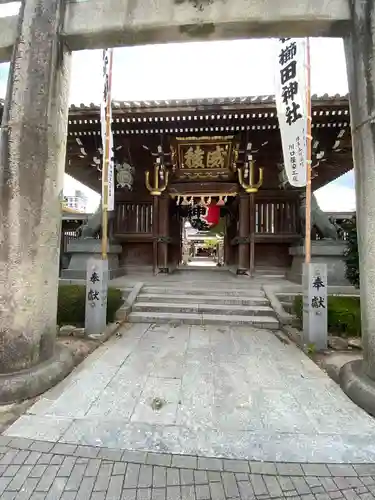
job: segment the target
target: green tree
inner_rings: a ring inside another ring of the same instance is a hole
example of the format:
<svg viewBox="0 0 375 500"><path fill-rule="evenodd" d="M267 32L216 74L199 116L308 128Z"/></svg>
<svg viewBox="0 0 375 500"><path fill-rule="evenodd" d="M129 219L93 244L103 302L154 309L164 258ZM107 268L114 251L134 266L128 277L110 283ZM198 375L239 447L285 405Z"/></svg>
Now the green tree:
<svg viewBox="0 0 375 500"><path fill-rule="evenodd" d="M347 235L346 240L346 248L344 252L344 259L346 267L346 271L345 275L348 280L354 287L359 288L360 284L359 263L357 232L356 216L352 216L354 217L344 222L342 226L345 231Z"/></svg>

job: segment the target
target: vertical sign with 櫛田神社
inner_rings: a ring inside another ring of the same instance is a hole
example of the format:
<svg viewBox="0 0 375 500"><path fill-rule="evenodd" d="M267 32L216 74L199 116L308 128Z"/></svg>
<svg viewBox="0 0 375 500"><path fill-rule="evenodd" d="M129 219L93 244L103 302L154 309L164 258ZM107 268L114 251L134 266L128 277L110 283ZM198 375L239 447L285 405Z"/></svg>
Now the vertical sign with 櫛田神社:
<svg viewBox="0 0 375 500"><path fill-rule="evenodd" d="M306 167L307 161L307 144L306 140L307 130L307 121L309 112L307 102L307 79L306 56L306 39L281 38L277 43L276 82L275 96L283 153L285 170L289 183L295 187L306 187L307 177Z"/></svg>
<svg viewBox="0 0 375 500"><path fill-rule="evenodd" d="M101 105L101 130L103 154L103 164L102 173L105 177L102 183L102 190L103 204L108 211L114 211L114 162L112 124L112 101L111 94L112 72L113 49L105 49L103 52L103 95ZM106 169L104 164L106 161ZM107 145L107 138L109 143Z"/></svg>

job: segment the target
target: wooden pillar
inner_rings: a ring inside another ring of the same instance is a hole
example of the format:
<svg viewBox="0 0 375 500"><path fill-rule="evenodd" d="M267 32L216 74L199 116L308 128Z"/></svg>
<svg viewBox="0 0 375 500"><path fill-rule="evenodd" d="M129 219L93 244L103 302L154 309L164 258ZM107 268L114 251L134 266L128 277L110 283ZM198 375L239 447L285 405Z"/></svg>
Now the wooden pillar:
<svg viewBox="0 0 375 500"><path fill-rule="evenodd" d="M153 269L155 275L158 271L158 249L159 227L159 196L153 196L153 224Z"/></svg>
<svg viewBox="0 0 375 500"><path fill-rule="evenodd" d="M170 223L169 218L169 196L164 194L159 197L159 229L158 252L158 271L162 273L168 273L169 271L168 253L169 227Z"/></svg>
<svg viewBox="0 0 375 500"><path fill-rule="evenodd" d="M246 274L249 266L249 243L248 239L249 233L249 195L245 193L240 195L239 204L239 226L238 235L239 239L238 256L237 274Z"/></svg>
<svg viewBox="0 0 375 500"><path fill-rule="evenodd" d="M256 219L255 221L256 213L255 194L251 193L249 196L249 235L250 239L249 246L249 270L250 276L253 276L255 271L255 234L256 226L255 228Z"/></svg>

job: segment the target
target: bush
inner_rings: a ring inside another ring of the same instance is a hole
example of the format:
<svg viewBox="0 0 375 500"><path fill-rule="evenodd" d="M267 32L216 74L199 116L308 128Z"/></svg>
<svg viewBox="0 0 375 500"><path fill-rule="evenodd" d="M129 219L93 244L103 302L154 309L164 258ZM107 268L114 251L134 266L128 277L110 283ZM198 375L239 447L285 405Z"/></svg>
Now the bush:
<svg viewBox="0 0 375 500"><path fill-rule="evenodd" d="M361 336L361 324L360 301L359 297L328 296L328 332L334 335L345 337L356 336ZM294 311L302 328L303 301L301 296L297 296L294 301Z"/></svg>
<svg viewBox="0 0 375 500"><path fill-rule="evenodd" d="M357 232L356 218L354 215L353 218L342 223L342 227L347 233L347 243L346 248L344 252L344 259L346 267L345 275L348 280L354 287L359 288L360 284L359 263Z"/></svg>
<svg viewBox="0 0 375 500"><path fill-rule="evenodd" d="M85 320L85 311L86 289L85 285L60 285L58 292L58 304L57 323L59 326L68 324L75 326L84 326ZM107 307L107 323L115 322L115 316L117 311L123 303L122 294L121 290L113 288L108 288Z"/></svg>

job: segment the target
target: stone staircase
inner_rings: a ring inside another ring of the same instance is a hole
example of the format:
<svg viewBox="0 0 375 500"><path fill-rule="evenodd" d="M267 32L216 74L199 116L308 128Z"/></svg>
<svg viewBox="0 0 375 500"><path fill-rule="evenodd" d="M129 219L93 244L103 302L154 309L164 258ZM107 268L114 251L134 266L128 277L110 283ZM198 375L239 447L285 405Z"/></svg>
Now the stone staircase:
<svg viewBox="0 0 375 500"><path fill-rule="evenodd" d="M180 323L195 325L209 324L214 325L247 325L270 329L279 329L279 324L274 312L260 287L242 286L231 286L225 282L187 284L189 283L166 283L162 285L145 284L140 292L127 320L132 323L138 323L142 322L159 324Z"/></svg>

